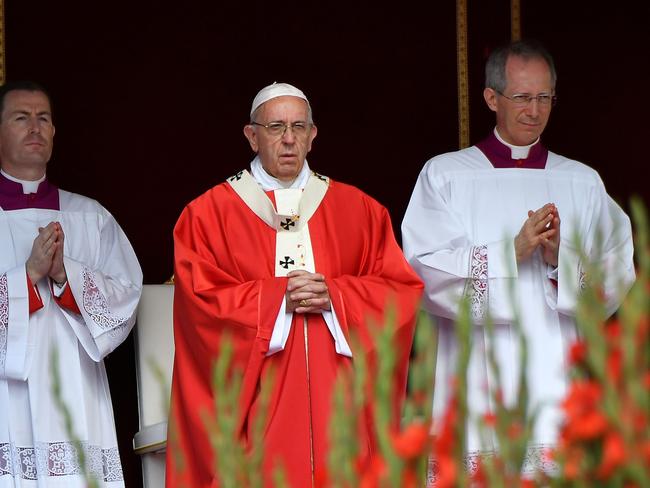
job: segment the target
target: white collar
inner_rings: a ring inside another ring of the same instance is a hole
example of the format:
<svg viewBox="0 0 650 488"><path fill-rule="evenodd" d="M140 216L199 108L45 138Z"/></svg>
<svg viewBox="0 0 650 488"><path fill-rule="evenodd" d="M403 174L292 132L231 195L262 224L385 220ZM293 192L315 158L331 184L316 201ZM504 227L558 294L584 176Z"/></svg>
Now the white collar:
<svg viewBox="0 0 650 488"><path fill-rule="evenodd" d="M18 179L10 175L4 171L0 169L0 172L3 176L12 181L18 183L22 185L24 194L36 193L41 182L45 180L46 176L44 175L39 179L34 181Z"/></svg>
<svg viewBox="0 0 650 488"><path fill-rule="evenodd" d="M265 191L290 188L296 188L303 189L308 181L311 172L308 164L306 159L301 170L301 171L295 179L290 183L281 181L270 175L265 171L259 158L257 155L251 163L251 174Z"/></svg>
<svg viewBox="0 0 650 488"><path fill-rule="evenodd" d="M502 139L495 126L494 132L495 136L501 143L505 145L511 149L511 159L526 159L528 156L531 147L538 143L540 139L539 137L532 143L526 146L516 146L509 143Z"/></svg>

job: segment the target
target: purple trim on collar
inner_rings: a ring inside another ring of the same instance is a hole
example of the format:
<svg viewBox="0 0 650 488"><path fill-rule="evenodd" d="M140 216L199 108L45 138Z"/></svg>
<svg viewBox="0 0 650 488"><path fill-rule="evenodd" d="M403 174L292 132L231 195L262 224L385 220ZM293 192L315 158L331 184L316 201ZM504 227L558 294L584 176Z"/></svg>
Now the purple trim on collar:
<svg viewBox="0 0 650 488"><path fill-rule="evenodd" d="M21 184L8 179L4 175L0 174L0 207L6 211L32 208L56 210L60 210L59 195L58 188L50 183L47 179L40 183L36 193L24 194L23 189Z"/></svg>
<svg viewBox="0 0 650 488"><path fill-rule="evenodd" d="M512 159L511 154L511 149L499 141L493 133L488 137L475 145L483 152L495 168L514 168L537 169L545 169L548 154L548 150L539 142L534 145L530 148L528 157L525 159Z"/></svg>

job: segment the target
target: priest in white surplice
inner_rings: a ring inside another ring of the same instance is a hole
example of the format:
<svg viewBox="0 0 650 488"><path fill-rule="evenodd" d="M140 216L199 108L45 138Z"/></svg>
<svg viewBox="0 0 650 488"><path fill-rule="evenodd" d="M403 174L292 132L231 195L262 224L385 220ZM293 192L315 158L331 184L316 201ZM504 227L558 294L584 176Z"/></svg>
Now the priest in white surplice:
<svg viewBox="0 0 650 488"><path fill-rule="evenodd" d="M49 97L40 86L30 82L18 82L0 86L0 296L0 487L86 487L80 459L52 394L51 363L52 351L57 350L61 395L72 415L72 432L81 443L85 456L87 473L98 481L99 487L124 487L115 431L111 401L103 359L127 337L135 320L134 313L141 293L142 273L133 249L113 217L94 200L58 189L46 179L46 167L51 155L54 132Z"/></svg>
<svg viewBox="0 0 650 488"><path fill-rule="evenodd" d="M604 236L602 261L607 279L605 290L610 313L616 310L622 295L635 279L630 219L608 195L597 172L587 166L548 151L539 141L555 101L556 72L550 54L535 42L523 41L493 51L487 63L484 96L489 108L496 113L496 129L487 139L467 149L437 156L426 163L416 183L402 226L404 253L425 283L425 306L438 323L439 338L433 406L435 418L440 419L450 397L458 347L453 326L461 296L470 297L474 322L468 380L469 407L473 418L491 410L488 390L495 385L486 360L486 348L492 347L500 364L503 392L506 403L514 398L520 369L518 341L513 325L514 313L510 290L513 285L529 352L527 371L531 407L541 407L524 470L553 469L543 451L555 443L561 416L559 404L567 389L567 350L576 335L574 320L578 293L585 280L584 267L574 246L575 233L582 237L585 249L594 259L598 231ZM499 449L492 440L483 446L475 428L468 429L468 455ZM495 335L489 340L483 321L489 313L495 324Z"/></svg>

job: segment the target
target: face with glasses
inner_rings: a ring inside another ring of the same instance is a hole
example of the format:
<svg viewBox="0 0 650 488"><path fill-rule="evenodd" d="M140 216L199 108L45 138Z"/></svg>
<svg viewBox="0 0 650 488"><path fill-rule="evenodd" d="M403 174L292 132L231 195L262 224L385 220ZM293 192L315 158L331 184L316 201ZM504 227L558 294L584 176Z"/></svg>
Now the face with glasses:
<svg viewBox="0 0 650 488"><path fill-rule="evenodd" d="M252 149L257 153L266 172L282 181L293 181L301 171L307 154L311 149L312 142L317 132L316 126L308 122L308 110L307 103L301 98L290 96L280 96L272 99L262 104L254 113L253 122L244 127L244 133Z"/></svg>
<svg viewBox="0 0 650 488"><path fill-rule="evenodd" d="M489 108L496 113L497 130L500 136L508 143L519 146L524 146L533 143L542 133L546 127L555 98L550 69L544 59L526 59L516 56L510 56L506 63L506 88L501 92L488 87L484 91L484 97Z"/></svg>

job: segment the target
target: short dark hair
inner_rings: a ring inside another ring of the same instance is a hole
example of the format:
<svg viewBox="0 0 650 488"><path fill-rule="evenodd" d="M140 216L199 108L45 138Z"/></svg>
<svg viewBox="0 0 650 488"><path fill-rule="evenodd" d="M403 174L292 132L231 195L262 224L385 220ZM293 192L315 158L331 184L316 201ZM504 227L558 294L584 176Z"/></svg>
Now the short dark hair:
<svg viewBox="0 0 650 488"><path fill-rule="evenodd" d="M18 81L11 81L0 86L0 123L4 108L5 96L12 91L42 92L47 98L51 109L52 105L52 101L48 92L41 84L27 80L22 80Z"/></svg>
<svg viewBox="0 0 650 488"><path fill-rule="evenodd" d="M506 63L510 56L520 57L526 60L535 59L540 59L546 62L549 68L551 76L551 82L554 88L557 80L557 76L553 59L551 55L539 41L532 39L526 39L513 42L496 48L490 55L486 63L485 72L485 87L503 93L506 89L507 80L506 77Z"/></svg>

